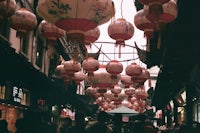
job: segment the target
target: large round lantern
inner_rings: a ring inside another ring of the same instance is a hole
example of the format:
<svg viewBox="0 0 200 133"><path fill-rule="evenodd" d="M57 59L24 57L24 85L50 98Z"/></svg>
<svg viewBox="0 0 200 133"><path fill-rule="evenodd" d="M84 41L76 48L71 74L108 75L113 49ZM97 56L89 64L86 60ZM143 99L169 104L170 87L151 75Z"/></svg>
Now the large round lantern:
<svg viewBox="0 0 200 133"><path fill-rule="evenodd" d="M126 75L121 75L121 82L124 86L125 88L129 88L129 85L130 87L133 83L133 81L132 81L130 76Z"/></svg>
<svg viewBox="0 0 200 133"><path fill-rule="evenodd" d="M89 86L86 90L86 95L87 93L90 97L94 97L96 93L97 93L96 88L94 88L90 86L90 88Z"/></svg>
<svg viewBox="0 0 200 133"><path fill-rule="evenodd" d="M97 60L92 57L89 57L85 59L82 64L83 69L88 73L88 76L93 76L93 72L99 69L99 65L100 65L98 61L99 60Z"/></svg>
<svg viewBox="0 0 200 133"><path fill-rule="evenodd" d="M146 7L146 4L149 8L147 17L148 19L150 15L151 17L151 19L149 19L150 21L155 22L158 20L158 16L163 13L162 4L169 2L169 0L139 0L140 2L141 3L145 5Z"/></svg>
<svg viewBox="0 0 200 133"><path fill-rule="evenodd" d="M119 96L117 95L120 94L122 90L122 89L119 85L115 85L117 86L114 86L113 90L112 88L111 91L114 95L115 97Z"/></svg>
<svg viewBox="0 0 200 133"><path fill-rule="evenodd" d="M111 60L106 66L106 71L111 74L111 78L117 78L117 75L121 73L123 70L123 66L119 61L115 60Z"/></svg>
<svg viewBox="0 0 200 133"><path fill-rule="evenodd" d="M99 25L103 24L109 21L112 16L114 16L115 12L114 5L112 1L113 0L61 0L41 0L38 2L37 11L38 13L41 17L49 22L54 23L54 24L62 29L66 30L67 41L69 42L76 43L84 44L85 40L84 39L84 33L89 30L93 29ZM81 45L82 48L85 48L85 45Z"/></svg>
<svg viewBox="0 0 200 133"><path fill-rule="evenodd" d="M131 76L131 79L134 81L137 77L138 76L142 73L142 68L138 65L136 63L132 63L126 67L125 71L128 76Z"/></svg>
<svg viewBox="0 0 200 133"><path fill-rule="evenodd" d="M144 12L143 8L142 10L138 11L135 16L134 19L134 23L136 27L140 30L144 31L144 35L147 39L147 48L146 46L147 51L150 51L150 39L153 38L154 32L154 28L155 28L154 26L155 24L149 21L146 17L144 13Z"/></svg>
<svg viewBox="0 0 200 133"><path fill-rule="evenodd" d="M53 24L46 21L47 20L42 20L39 25L38 28L38 30L42 37L43 37L49 40L55 40L63 36L64 36L65 32L64 30L59 28Z"/></svg>
<svg viewBox="0 0 200 133"><path fill-rule="evenodd" d="M97 87L97 91L99 91L106 92L108 88L113 88L115 84L116 85L119 81L120 79L120 75L118 75L116 79L112 79L110 74L106 71L106 66L104 65L100 65L100 68L92 74L94 74L94 76L87 76L86 81L87 82L94 87Z"/></svg>
<svg viewBox="0 0 200 133"><path fill-rule="evenodd" d="M16 8L16 1L14 0L1 0L0 3L0 20L4 18L4 17L8 17L12 16L15 12Z"/></svg>
<svg viewBox="0 0 200 133"><path fill-rule="evenodd" d="M75 72L74 75L74 77L72 77L72 81L73 79L76 83L77 84L81 84L79 83L85 79L85 74L81 71L78 72Z"/></svg>
<svg viewBox="0 0 200 133"><path fill-rule="evenodd" d="M135 89L132 87L127 88L125 89L125 93L128 97L129 102L130 100L133 96L135 93Z"/></svg>
<svg viewBox="0 0 200 133"><path fill-rule="evenodd" d="M56 68L56 72L59 78L63 79L65 82L69 82L71 79L71 78L68 74L66 70L65 72L64 65L62 64L58 65Z"/></svg>
<svg viewBox="0 0 200 133"><path fill-rule="evenodd" d="M38 30L41 36L45 38L47 40L48 52L48 53L50 57L54 55L54 45L56 45L56 39L60 38L60 37L64 36L65 32L65 31L59 28L53 24L48 22L44 20L42 20L38 27Z"/></svg>
<svg viewBox="0 0 200 133"><path fill-rule="evenodd" d="M161 15L160 13L159 20L165 23L169 23L175 20L177 16L178 12L177 6L175 0L170 0L169 2L162 5L163 11L163 12Z"/></svg>
<svg viewBox="0 0 200 133"><path fill-rule="evenodd" d="M156 16L157 17L156 19L154 14L150 14L149 11L150 13L149 9L150 11L150 6L146 5L144 7L144 13L147 19L151 21L151 22L155 22L155 18L157 23L161 22L166 23L172 22L177 16L177 12L178 12L176 4L174 0L170 0L169 2L162 5L162 13L161 13Z"/></svg>
<svg viewBox="0 0 200 133"><path fill-rule="evenodd" d="M148 95L144 87L145 86L142 86L140 87L135 90L135 94L137 99L142 100L146 99Z"/></svg>
<svg viewBox="0 0 200 133"><path fill-rule="evenodd" d="M150 73L144 68L142 68L142 73L136 78L136 82L140 84L144 84L145 81L150 78Z"/></svg>
<svg viewBox="0 0 200 133"><path fill-rule="evenodd" d="M74 76L74 73L80 71L81 70L81 66L80 63L72 59L68 61L66 61L63 63L65 71L69 74L68 75Z"/></svg>
<svg viewBox="0 0 200 133"><path fill-rule="evenodd" d="M121 46L125 46L125 40L127 40L131 39L134 33L134 29L133 25L129 22L122 18L120 18L116 20L111 23L108 27L108 33L111 38L115 40L116 40L116 46L120 45L119 46L119 57L121 57Z"/></svg>
<svg viewBox="0 0 200 133"><path fill-rule="evenodd" d="M18 34L21 39L27 32L32 30L36 27L37 23L37 19L35 15L36 14L34 14L27 9L25 8L21 8L17 10L14 15L11 16L10 20L11 28L15 29L17 32L17 36Z"/></svg>
<svg viewBox="0 0 200 133"><path fill-rule="evenodd" d="M84 34L85 38L85 44L86 46L90 46L91 48L91 43L94 43L97 39L98 41L98 39L100 35L100 31L98 26L95 28L85 32Z"/></svg>

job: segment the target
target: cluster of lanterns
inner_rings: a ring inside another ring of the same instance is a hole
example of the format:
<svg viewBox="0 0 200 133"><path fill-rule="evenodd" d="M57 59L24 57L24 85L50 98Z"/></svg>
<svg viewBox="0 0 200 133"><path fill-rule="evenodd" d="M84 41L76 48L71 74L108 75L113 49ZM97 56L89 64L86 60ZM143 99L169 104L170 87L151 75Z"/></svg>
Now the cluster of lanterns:
<svg viewBox="0 0 200 133"><path fill-rule="evenodd" d="M145 32L144 33L144 34L147 39L147 51L150 51L150 45L149 40L154 37L153 36L155 31L162 31L162 27L167 23L169 23L175 20L177 16L178 11L177 6L175 0L139 0L140 3L144 4L144 8L137 12L137 13L134 18L134 23L137 28ZM160 48L161 46L161 45L159 40L157 47ZM161 32L159 38L160 41L161 36Z"/></svg>
<svg viewBox="0 0 200 133"><path fill-rule="evenodd" d="M61 79L67 83L71 81L75 81L79 85L81 81L85 81L86 86L90 86L86 91L87 94L94 98L95 98L95 102L99 105L100 109L107 111L119 105L124 104L128 107L136 110L142 113L145 109L145 98L148 97L144 87L144 83L150 76L149 72L144 68L141 67L135 63L128 65L125 69L126 73L125 75L121 75L123 68L122 64L116 60L112 60L105 65L100 64L97 60L92 57L89 57L83 61L82 64L74 60L64 61L59 65L58 65L56 69L59 73L58 75ZM109 106L104 106L107 105Z"/></svg>
<svg viewBox="0 0 200 133"><path fill-rule="evenodd" d="M103 110L109 110L121 104L123 104L140 112L144 111L145 107L145 99L147 95L144 88L144 83L150 76L148 71L135 63L128 65L125 70L126 75L120 75L123 70L122 64L116 60L112 60L105 65L100 65L96 59L88 57L80 64L77 60L73 59L67 61L63 61L56 69L59 73L59 77L66 82L73 80L78 84L82 81L86 81L84 82L91 86L87 89L87 94L88 94L96 98L95 101ZM89 46L99 38L100 32L98 26L107 22L115 15L114 3L110 0L92 0L94 1L78 0L74 1L70 0L39 0L37 7L37 14L44 19L38 26L38 30L41 36L47 40L49 49L51 48L56 44L55 40L65 35L68 42L78 42L85 50L85 45ZM153 37L154 32L160 30L162 25L173 21L177 16L177 8L175 0L139 0L144 6L143 10L138 11L134 18L134 23L137 28L143 31L145 36L147 39L147 50L150 50L149 40ZM0 20L9 17L10 24L11 28L15 29L20 37L21 38L29 31L33 30L37 25L37 17L32 12L25 8L20 8L16 10L16 4L15 0L0 0ZM118 18L110 23L108 27L108 34L112 39L116 40L116 46L119 46L119 57L121 57L121 46L125 46L125 41L131 38L134 33L134 26L123 18ZM157 47L160 47L159 43Z"/></svg>

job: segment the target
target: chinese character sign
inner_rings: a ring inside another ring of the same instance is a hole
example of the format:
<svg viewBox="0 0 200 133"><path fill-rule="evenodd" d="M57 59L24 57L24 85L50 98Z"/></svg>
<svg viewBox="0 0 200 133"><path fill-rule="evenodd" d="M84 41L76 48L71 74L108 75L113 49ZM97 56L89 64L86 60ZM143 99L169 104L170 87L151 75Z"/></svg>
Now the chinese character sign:
<svg viewBox="0 0 200 133"><path fill-rule="evenodd" d="M22 89L15 86L13 88L13 97L15 102L19 102L20 103L23 96L23 92Z"/></svg>

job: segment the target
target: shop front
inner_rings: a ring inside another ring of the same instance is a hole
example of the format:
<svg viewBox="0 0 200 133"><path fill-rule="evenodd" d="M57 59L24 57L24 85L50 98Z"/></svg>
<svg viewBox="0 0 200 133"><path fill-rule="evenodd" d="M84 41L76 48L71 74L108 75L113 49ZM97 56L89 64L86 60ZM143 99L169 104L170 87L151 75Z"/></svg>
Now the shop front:
<svg viewBox="0 0 200 133"><path fill-rule="evenodd" d="M28 90L24 88L21 88L14 84L10 82L5 82L7 83L1 83L0 88L0 117L1 121L3 119L7 121L8 123L8 127L9 131L14 132L16 131L15 123L17 119L22 118L23 118L23 114L25 110L27 110L30 106L30 102L31 92Z"/></svg>

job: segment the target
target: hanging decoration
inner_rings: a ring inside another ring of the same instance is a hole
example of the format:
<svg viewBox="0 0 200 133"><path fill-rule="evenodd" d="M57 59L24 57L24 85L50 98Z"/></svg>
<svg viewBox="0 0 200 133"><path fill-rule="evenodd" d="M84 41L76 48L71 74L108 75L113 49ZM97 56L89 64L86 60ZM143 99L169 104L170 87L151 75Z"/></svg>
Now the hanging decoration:
<svg viewBox="0 0 200 133"><path fill-rule="evenodd" d="M120 74L119 76L118 74L116 79L112 79L110 74L106 71L106 66L104 65L100 65L100 68L92 74L95 74L92 76L86 76L86 77L85 81L90 85L93 87L96 87L98 92L100 93L104 93L106 92L108 88L113 88L115 84L116 85L119 82L120 78Z"/></svg>
<svg viewBox="0 0 200 133"><path fill-rule="evenodd" d="M48 22L44 20L42 20L39 25L38 27L38 31L40 35L46 39L47 43L46 42L48 49L48 53L51 58L53 58L54 52L55 54L55 50L54 46L58 43L56 43L56 39L60 38L60 37L64 36L65 32L65 31L59 28L53 24Z"/></svg>
<svg viewBox="0 0 200 133"><path fill-rule="evenodd" d="M132 63L126 67L125 71L128 76L131 76L131 80L134 81L135 81L135 80L142 72L142 68L134 62L135 63Z"/></svg>
<svg viewBox="0 0 200 133"><path fill-rule="evenodd" d="M121 82L124 86L124 88L129 88L133 83L133 81L132 81L130 76L126 75L121 75Z"/></svg>
<svg viewBox="0 0 200 133"><path fill-rule="evenodd" d="M159 31L159 35L157 47L159 50L161 46L161 33L164 28L167 22L168 23L169 23L175 20L177 16L178 12L176 2L174 0L170 0L168 3L164 3L162 6L162 11L163 9L162 13L157 15L156 21L154 21L155 17L154 19L155 16L149 14L150 7L147 5L144 6L144 13L148 20L152 21L155 25L154 31Z"/></svg>
<svg viewBox="0 0 200 133"><path fill-rule="evenodd" d="M15 13L16 7L16 1L14 0L1 0L0 3L0 22L1 20L1 19L6 18L11 16Z"/></svg>
<svg viewBox="0 0 200 133"><path fill-rule="evenodd" d="M140 30L144 31L144 36L146 37L147 41L146 50L149 51L150 51L150 39L153 38L154 34L154 32L155 24L149 21L146 17L144 13L144 12L143 8L142 10L138 11L134 17L134 23L136 27Z"/></svg>
<svg viewBox="0 0 200 133"><path fill-rule="evenodd" d="M75 44L79 43L77 47L81 47L82 51L86 51L85 45L83 45L85 41L84 37L84 33L89 30L93 29L96 27L109 21L111 17L115 15L114 3L110 0L94 0L90 1L82 0L51 0L40 0L38 3L37 10L38 14L45 20L49 22L53 23L60 28L66 30L67 42ZM86 52L82 54L84 54L84 56L86 56Z"/></svg>
<svg viewBox="0 0 200 133"><path fill-rule="evenodd" d="M146 15L147 19L148 19L152 22L153 22L157 23L158 19L158 16L163 13L163 10L162 5L165 3L169 2L169 0L139 0L139 2L143 4L149 8L149 9Z"/></svg>
<svg viewBox="0 0 200 133"><path fill-rule="evenodd" d="M106 71L111 74L111 78L114 79L116 79L118 74L120 74L123 70L123 66L119 61L115 60L111 60L111 61L107 63L106 67Z"/></svg>
<svg viewBox="0 0 200 133"><path fill-rule="evenodd" d="M97 27L91 30L84 32L85 40L85 44L87 48L88 45L91 49L91 44L95 42L97 39L98 41L98 39L100 35L100 31L98 25Z"/></svg>
<svg viewBox="0 0 200 133"><path fill-rule="evenodd" d="M85 70L88 74L88 76L93 76L94 75L93 72L99 69L100 64L99 64L98 60L97 60L92 57L90 57L86 58L82 63L82 67L84 71Z"/></svg>
<svg viewBox="0 0 200 133"><path fill-rule="evenodd" d="M132 24L124 19L125 18L118 18L118 19L110 23L112 24L109 24L108 29L108 34L112 39L116 40L116 46L119 46L119 59L121 56L121 46L125 46L125 40L128 40L132 38L134 33L134 28Z"/></svg>
<svg viewBox="0 0 200 133"><path fill-rule="evenodd" d="M10 21L11 28L15 29L17 32L17 36L20 36L18 37L23 38L26 34L28 32L34 29L37 25L37 19L35 15L36 14L34 14L27 9L25 8L21 8L19 9L11 16Z"/></svg>

